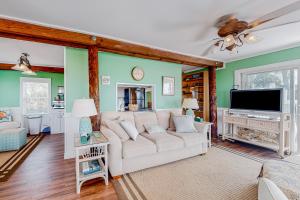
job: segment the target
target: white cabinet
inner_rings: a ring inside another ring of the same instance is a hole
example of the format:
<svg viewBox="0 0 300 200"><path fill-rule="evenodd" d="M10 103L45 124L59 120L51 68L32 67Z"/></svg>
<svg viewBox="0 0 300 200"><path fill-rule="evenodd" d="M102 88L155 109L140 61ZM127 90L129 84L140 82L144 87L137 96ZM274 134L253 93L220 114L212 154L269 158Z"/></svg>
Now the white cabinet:
<svg viewBox="0 0 300 200"><path fill-rule="evenodd" d="M62 109L52 109L52 111L50 115L50 120L51 134L63 133L64 131L64 110Z"/></svg>

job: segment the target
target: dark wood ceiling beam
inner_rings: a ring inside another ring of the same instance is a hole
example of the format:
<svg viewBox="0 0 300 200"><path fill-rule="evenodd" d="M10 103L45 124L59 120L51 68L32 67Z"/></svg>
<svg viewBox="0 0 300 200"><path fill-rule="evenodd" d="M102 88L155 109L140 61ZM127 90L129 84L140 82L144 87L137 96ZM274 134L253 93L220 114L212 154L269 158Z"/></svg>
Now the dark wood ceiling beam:
<svg viewBox="0 0 300 200"><path fill-rule="evenodd" d="M51 44L66 46L70 47L87 48L92 45L96 45L99 49L99 50L111 52L119 54L164 61L178 63L188 65L201 67L206 66L218 67L222 67L223 63L218 61L195 57L172 52L153 48L122 41L101 37L97 37L93 40L91 35L53 28L37 25L16 21L0 18L0 37L5 37L14 39L25 40L44 43Z"/></svg>
<svg viewBox="0 0 300 200"><path fill-rule="evenodd" d="M64 73L64 68L62 67L57 67L41 66L31 66L31 69L35 72L43 72L60 73ZM16 64L0 63L0 70L12 70L11 68Z"/></svg>
<svg viewBox="0 0 300 200"><path fill-rule="evenodd" d="M88 48L88 45L72 43L72 42L59 41L55 40L47 39L43 38L39 38L31 36L27 36L23 35L10 33L0 32L0 37L13 39L20 40L29 41L33 42L44 43L54 45L70 47L77 48L84 48L84 49Z"/></svg>

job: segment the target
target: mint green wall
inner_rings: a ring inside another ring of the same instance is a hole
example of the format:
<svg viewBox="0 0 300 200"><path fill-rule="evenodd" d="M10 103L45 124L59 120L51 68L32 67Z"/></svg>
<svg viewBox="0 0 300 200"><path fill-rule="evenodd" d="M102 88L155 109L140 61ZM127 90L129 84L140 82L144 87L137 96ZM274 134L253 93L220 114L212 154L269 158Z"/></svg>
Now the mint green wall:
<svg viewBox="0 0 300 200"><path fill-rule="evenodd" d="M89 91L88 68L88 54L87 50L83 49L67 48L66 46L65 51L65 63L66 69L65 67L66 79L66 87L65 91L66 101L66 108L67 112L71 112L72 110L73 101L76 99L81 98L88 98L89 96Z"/></svg>
<svg viewBox="0 0 300 200"><path fill-rule="evenodd" d="M229 107L229 92L232 87L234 83L234 74L235 70L245 68L247 68L259 66L291 60L300 59L300 47L294 47L296 48L292 48L271 53L253 57L236 61L226 63L226 67L225 69L221 69L217 71L217 98L218 106L221 107Z"/></svg>
<svg viewBox="0 0 300 200"><path fill-rule="evenodd" d="M156 108L160 109L169 108L179 108L181 105L181 65L172 63L144 59L103 52L99 52L99 65L100 71L99 75L100 93L100 105L101 111L116 111L116 83L129 83L152 84L156 84ZM87 50L70 48L65 48L66 82L66 104L67 112L71 112L74 99L81 98L89 96L88 79L88 55ZM162 96L162 76L168 76L175 77L175 96ZM144 79L141 81L135 81L131 76L131 71L134 66L138 66L143 68L145 73ZM111 80L110 85L101 85L101 75L110 76Z"/></svg>
<svg viewBox="0 0 300 200"><path fill-rule="evenodd" d="M158 61L126 56L110 53L103 52L99 52L100 78L101 83L101 76L104 75L110 76L111 81L110 85L100 85L100 105L101 111L116 111L116 83L129 83L152 84L156 85L156 109L179 108L181 105L181 65L172 63ZM162 76L168 76L175 77L175 96L162 96ZM135 65L143 68L144 72L144 76L143 80L139 81L135 81L131 75L131 71Z"/></svg>
<svg viewBox="0 0 300 200"><path fill-rule="evenodd" d="M21 72L10 70L0 70L0 95L1 93L0 102L0 107L19 107L20 95L20 77L26 77L26 76L22 75ZM57 73L39 72L38 71L37 76L27 76L27 77L34 78L50 78L51 80L51 91L52 95L51 99L53 99L57 94L57 86L63 86L64 84L64 74Z"/></svg>

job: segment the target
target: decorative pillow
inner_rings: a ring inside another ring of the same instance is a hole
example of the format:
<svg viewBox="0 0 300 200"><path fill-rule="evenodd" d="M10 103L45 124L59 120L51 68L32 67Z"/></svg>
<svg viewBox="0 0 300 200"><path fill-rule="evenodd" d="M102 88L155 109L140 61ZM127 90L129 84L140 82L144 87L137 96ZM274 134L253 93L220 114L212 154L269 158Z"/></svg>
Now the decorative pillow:
<svg viewBox="0 0 300 200"><path fill-rule="evenodd" d="M184 133L186 132L190 133L191 132L197 132L195 127L194 126L194 117L192 116L187 115L183 115L181 116L173 116L173 120L176 128L176 132Z"/></svg>
<svg viewBox="0 0 300 200"><path fill-rule="evenodd" d="M123 129L119 123L120 121L117 119L113 120L105 120L103 121L105 126L112 130L114 132L118 135L122 142L124 142L130 139L128 135L124 129Z"/></svg>
<svg viewBox="0 0 300 200"><path fill-rule="evenodd" d="M11 112L5 111L0 111L0 122L11 122L12 121L12 117L10 113Z"/></svg>
<svg viewBox="0 0 300 200"><path fill-rule="evenodd" d="M127 133L130 138L135 141L136 141L136 139L139 134L134 124L130 121L124 120L125 121L121 121L120 124Z"/></svg>
<svg viewBox="0 0 300 200"><path fill-rule="evenodd" d="M166 133L165 129L159 125L157 124L145 124L144 126L146 130L149 134L158 133Z"/></svg>
<svg viewBox="0 0 300 200"><path fill-rule="evenodd" d="M171 111L170 116L170 126L169 130L171 131L175 131L176 129L173 119L173 116L182 116L182 110L177 110L179 111L174 112L176 111Z"/></svg>

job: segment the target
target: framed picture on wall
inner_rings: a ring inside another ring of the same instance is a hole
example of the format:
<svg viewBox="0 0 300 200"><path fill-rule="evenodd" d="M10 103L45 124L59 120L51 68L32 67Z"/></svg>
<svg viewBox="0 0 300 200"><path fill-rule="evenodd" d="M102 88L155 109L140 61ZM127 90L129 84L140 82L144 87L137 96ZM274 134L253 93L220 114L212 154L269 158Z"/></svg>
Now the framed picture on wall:
<svg viewBox="0 0 300 200"><path fill-rule="evenodd" d="M165 96L174 96L175 94L175 77L173 77L163 76L163 83L162 88L164 97Z"/></svg>

